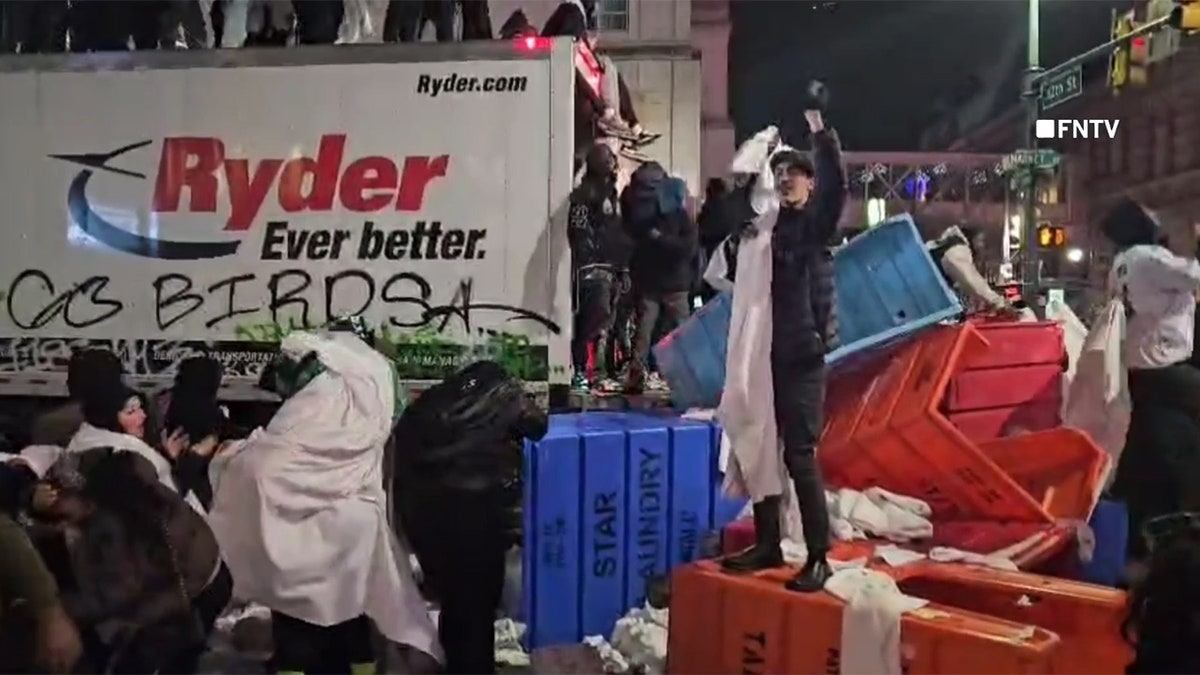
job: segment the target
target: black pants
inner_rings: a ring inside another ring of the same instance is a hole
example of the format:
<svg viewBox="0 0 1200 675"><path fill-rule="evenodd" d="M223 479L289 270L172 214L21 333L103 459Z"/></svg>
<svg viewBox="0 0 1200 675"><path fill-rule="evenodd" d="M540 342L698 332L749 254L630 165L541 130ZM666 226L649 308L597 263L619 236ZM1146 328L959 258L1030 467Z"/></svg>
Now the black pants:
<svg viewBox="0 0 1200 675"><path fill-rule="evenodd" d="M799 359L779 359L772 354L772 372L776 423L783 443L783 458L796 491L806 545L810 553L827 553L830 545L830 529L823 482L815 455L818 442L823 429L823 411L825 392L825 364L822 356Z"/></svg>
<svg viewBox="0 0 1200 675"><path fill-rule="evenodd" d="M67 27L68 3L64 0L4 0L0 5L0 52L41 53L56 53L65 51Z"/></svg>
<svg viewBox="0 0 1200 675"><path fill-rule="evenodd" d="M297 40L298 44L332 44L338 39L338 33L344 17L344 0L301 0L292 3L296 14Z"/></svg>
<svg viewBox="0 0 1200 675"><path fill-rule="evenodd" d="M501 491L469 491L445 489L408 489L403 520L407 537L419 561L427 590L440 602L439 637L447 659L445 672L452 675L494 673L494 621L502 598L505 570L505 556L508 546L508 500Z"/></svg>
<svg viewBox="0 0 1200 675"><path fill-rule="evenodd" d="M489 40L494 39L487 0L458 0L462 17L462 40Z"/></svg>
<svg viewBox="0 0 1200 675"><path fill-rule="evenodd" d="M160 22L167 5L161 0L77 0L70 7L70 23L72 31L72 51L127 51L131 37L136 49L154 49L158 47L161 30Z"/></svg>
<svg viewBox="0 0 1200 675"><path fill-rule="evenodd" d="M272 633L274 645L272 664L275 672L290 672L332 674L349 674L351 665L373 662L372 627L369 619L364 615L333 626L319 626L272 610Z"/></svg>
<svg viewBox="0 0 1200 675"><path fill-rule="evenodd" d="M1129 516L1128 554L1133 559L1143 559L1148 552L1141 529L1147 520L1174 512L1200 509L1200 370L1186 361L1162 368L1128 370L1128 384L1132 407L1125 447L1118 464L1111 492L1126 503Z"/></svg>
<svg viewBox="0 0 1200 675"><path fill-rule="evenodd" d="M613 301L614 281L612 271L597 268L580 271L576 275L574 325L571 345L572 361L576 374L586 373L588 349L589 344L597 343L611 323L613 310Z"/></svg>
<svg viewBox="0 0 1200 675"><path fill-rule="evenodd" d="M386 42L414 42L419 40L426 20L434 23L437 41L442 42L454 42L454 5L452 0L390 0L386 14L382 38ZM464 34L466 31L466 18L464 14ZM490 38L490 20L487 37ZM476 30L477 26L472 26L472 30Z"/></svg>
<svg viewBox="0 0 1200 675"><path fill-rule="evenodd" d="M668 333L683 323L690 314L688 291L662 293L643 293L639 295L637 306L639 312L634 342L634 352L635 366L644 372L648 367L651 347L655 337Z"/></svg>

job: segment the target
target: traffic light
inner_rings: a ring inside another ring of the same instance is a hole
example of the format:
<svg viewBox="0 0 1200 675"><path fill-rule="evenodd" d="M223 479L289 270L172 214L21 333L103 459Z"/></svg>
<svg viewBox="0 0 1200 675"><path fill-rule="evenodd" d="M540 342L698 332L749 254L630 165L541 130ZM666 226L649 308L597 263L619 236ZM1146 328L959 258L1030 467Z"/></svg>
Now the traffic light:
<svg viewBox="0 0 1200 675"><path fill-rule="evenodd" d="M1128 44L1122 43L1115 48L1110 59L1109 76L1110 87L1115 90L1119 90L1130 82L1130 54L1131 50ZM1117 40L1129 34L1134 30L1135 14L1133 10L1121 13L1113 12L1112 38Z"/></svg>
<svg viewBox="0 0 1200 675"><path fill-rule="evenodd" d="M1047 223L1040 223L1037 229L1037 241L1040 248L1063 248L1066 244L1066 237L1065 228Z"/></svg>
<svg viewBox="0 0 1200 675"><path fill-rule="evenodd" d="M1191 32L1200 30L1200 3L1195 2L1195 0L1179 0L1171 15L1170 26L1178 30L1185 32Z"/></svg>

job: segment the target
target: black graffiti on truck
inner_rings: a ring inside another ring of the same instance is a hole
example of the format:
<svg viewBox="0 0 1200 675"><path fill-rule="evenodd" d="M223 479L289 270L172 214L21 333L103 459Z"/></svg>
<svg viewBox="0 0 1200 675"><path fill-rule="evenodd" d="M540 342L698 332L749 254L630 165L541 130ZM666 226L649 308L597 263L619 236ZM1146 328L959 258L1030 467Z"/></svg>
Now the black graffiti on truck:
<svg viewBox="0 0 1200 675"><path fill-rule="evenodd" d="M392 310L387 319L388 325L398 328L418 328L435 324L439 331L445 330L451 320L457 318L469 334L472 329L474 317L482 313L501 314L504 321L530 321L556 334L562 330L552 319L530 310L500 303L478 302L473 299L473 279L459 281L458 289L445 305L432 303L434 290L429 281L416 272L397 272L380 282L366 271L357 269L344 270L319 279L305 269L293 268L274 273L266 278L267 301L264 307L251 303L240 302L239 291L259 280L258 275L251 273L235 275L199 289L191 278L181 273L164 274L154 281L156 321L159 329L164 330L208 307L216 297L219 311L207 318L205 326L211 329L237 317L265 310L273 323L285 323L287 313L300 325L318 325L339 315L364 313L379 302ZM304 294L317 286L323 289L323 300L320 318L313 316L313 302Z"/></svg>
<svg viewBox="0 0 1200 675"><path fill-rule="evenodd" d="M61 318L64 324L72 328L81 329L99 324L119 314L126 306L121 300L103 295L111 280L108 276L98 275L90 277L60 293L48 274L38 269L26 269L14 278L6 292L6 308L8 316L13 325L25 330L35 330L44 327L56 318ZM30 305L41 308L31 315L24 312L18 312L16 306L25 305L27 300Z"/></svg>

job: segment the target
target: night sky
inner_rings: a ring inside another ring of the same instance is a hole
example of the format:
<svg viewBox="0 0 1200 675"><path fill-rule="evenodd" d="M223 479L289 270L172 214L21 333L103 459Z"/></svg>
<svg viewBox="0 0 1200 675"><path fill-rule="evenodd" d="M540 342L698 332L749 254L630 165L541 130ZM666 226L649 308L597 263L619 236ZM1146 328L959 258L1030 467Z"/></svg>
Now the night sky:
<svg viewBox="0 0 1200 675"><path fill-rule="evenodd" d="M768 124L778 124L788 139L800 139L805 127L801 112L806 84L814 76L826 80L833 98L829 116L849 150L916 150L916 138L941 109L958 108L956 102L990 86L1001 87L992 116L1019 100L1019 75L1026 59L1027 3L1023 0L843 0L832 2L796 0L733 0L730 57L730 100L739 141ZM1041 15L1042 66L1054 65L1109 38L1111 8L1127 8L1131 3L1106 0L1043 0ZM1085 72L1085 80L1103 76L1107 64L1098 63Z"/></svg>

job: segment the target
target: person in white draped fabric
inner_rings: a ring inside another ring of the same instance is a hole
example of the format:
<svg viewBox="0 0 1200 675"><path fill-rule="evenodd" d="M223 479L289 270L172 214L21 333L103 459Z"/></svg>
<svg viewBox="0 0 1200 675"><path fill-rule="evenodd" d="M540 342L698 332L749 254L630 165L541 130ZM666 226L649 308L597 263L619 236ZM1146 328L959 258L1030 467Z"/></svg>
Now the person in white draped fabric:
<svg viewBox="0 0 1200 675"><path fill-rule="evenodd" d="M275 670L284 673L349 671L358 675L375 671L370 642L371 622L389 641L408 645L441 660L436 633L409 566L409 553L393 534L387 520L387 499L383 483L384 451L399 407L396 376L390 362L355 334L295 332L283 339L279 356L264 373L260 385L281 395L284 403L266 427L254 430L247 439L226 444L213 460L210 469L214 495L209 521L235 579L235 597L263 604L272 610Z"/></svg>

